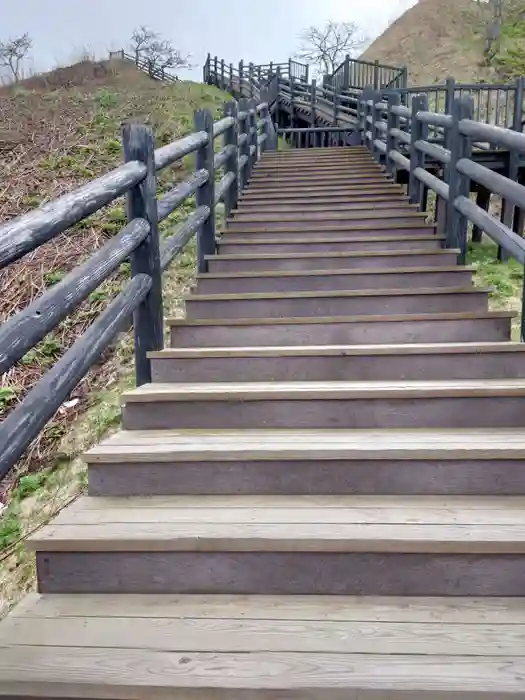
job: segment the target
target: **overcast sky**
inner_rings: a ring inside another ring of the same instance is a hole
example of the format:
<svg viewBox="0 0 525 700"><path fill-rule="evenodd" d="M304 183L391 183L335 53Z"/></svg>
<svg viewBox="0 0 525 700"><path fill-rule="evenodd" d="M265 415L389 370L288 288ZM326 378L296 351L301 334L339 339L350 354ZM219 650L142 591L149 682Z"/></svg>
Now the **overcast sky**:
<svg viewBox="0 0 525 700"><path fill-rule="evenodd" d="M297 35L303 28L329 20L357 22L372 40L394 19L409 7L415 4L415 0L238 0L89 0L0 0L0 39L17 36L27 31L33 40L32 58L34 69L40 71L73 62L86 49L104 58L109 50L125 48L134 27L144 24L159 32L184 53L191 53L195 64L201 67L208 51L235 63L240 59L257 63L286 60L297 49ZM199 80L200 72L195 72L195 78Z"/></svg>

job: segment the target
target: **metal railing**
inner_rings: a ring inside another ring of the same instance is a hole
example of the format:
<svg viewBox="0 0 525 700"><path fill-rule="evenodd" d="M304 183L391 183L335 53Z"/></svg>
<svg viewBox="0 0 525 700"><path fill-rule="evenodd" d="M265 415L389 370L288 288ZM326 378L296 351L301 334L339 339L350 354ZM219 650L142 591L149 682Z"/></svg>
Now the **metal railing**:
<svg viewBox="0 0 525 700"><path fill-rule="evenodd" d="M197 266L200 273L207 270L206 256L216 251L215 206L223 201L226 216L236 207L240 188L244 188L259 154L266 149L276 149L277 141L267 103L244 99L226 104L223 119L214 122L211 112L204 110L195 113L195 132L155 151L152 129L135 123L125 124L121 132L125 164L87 184L24 215L0 225L0 269L16 261L120 197L126 195L128 224L99 250L25 308L7 319L0 328L0 372L6 372L74 310L126 260L131 261L131 279L88 329L42 378L0 424L0 479L8 472L47 423L133 315L136 380L138 385L152 380L148 352L163 348L162 273L197 233ZM195 152L195 170L181 183L157 199L156 173ZM194 211L166 238L160 238L158 225L192 195L196 197ZM223 139L222 148L215 154L213 141L219 137Z"/></svg>
<svg viewBox="0 0 525 700"><path fill-rule="evenodd" d="M394 177L400 169L408 172L408 193L410 201L422 210L428 209L425 189L435 192L436 205L434 216L439 232L446 234L446 246L458 250L458 261L464 265L467 252L467 238L469 224L490 237L499 247L500 257L513 256L521 265L525 265L525 241L519 233L523 224L522 213L525 209L525 187L517 181L521 160L525 154L525 134L520 131L477 121L474 101L471 96L464 95L453 98L449 114L429 111L427 95L414 96L410 107L401 104L401 95L397 92L389 95L388 101L371 99L361 101L363 139L377 160L384 162L388 172ZM472 159L476 142L507 150L507 167L505 176ZM501 220L488 211L488 200L483 208L469 198L473 183L501 197L504 204ZM433 128L441 128L443 135L442 143L438 144L429 135ZM522 296L521 337L525 341L525 296ZM431 173L427 168L429 159L439 165Z"/></svg>

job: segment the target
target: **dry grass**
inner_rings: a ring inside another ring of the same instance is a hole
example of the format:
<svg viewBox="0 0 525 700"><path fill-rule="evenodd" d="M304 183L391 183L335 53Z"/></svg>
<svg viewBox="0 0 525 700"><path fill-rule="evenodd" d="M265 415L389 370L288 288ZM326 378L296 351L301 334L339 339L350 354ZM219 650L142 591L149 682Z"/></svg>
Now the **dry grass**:
<svg viewBox="0 0 525 700"><path fill-rule="evenodd" d="M481 79L494 80L494 70L483 65L483 40L482 25L479 6L472 0L420 0L415 6L408 10L368 47L361 57L366 60L375 60L394 65L407 65L409 72L409 84L414 85L425 85L444 81L447 76L452 76L461 82L473 82Z"/></svg>
<svg viewBox="0 0 525 700"><path fill-rule="evenodd" d="M0 193L0 223L73 189L119 164L122 160L119 136L122 121L132 118L151 125L154 129L158 146L167 143L192 131L194 109L208 107L218 115L226 95L209 86L183 82L166 87L123 63L82 63L0 91L0 165L3 175ZM85 472L75 458L120 419L119 394L132 375L132 342L126 334L77 387L0 488L0 503L7 504L0 519L0 590L5 591L0 608L5 610L32 582L32 563L17 542L29 531L43 522L83 488ZM124 201L117 201L0 273L0 322L24 307L115 234L125 222ZM117 272L35 348L1 378L0 390L0 418L8 414L23 398L44 372L59 358L117 293L130 271L126 262ZM182 313L181 297L195 274L192 248L175 262L165 275L166 311L173 315ZM160 174L159 191L167 190L184 177L191 159ZM165 236L187 211L182 208L161 225Z"/></svg>

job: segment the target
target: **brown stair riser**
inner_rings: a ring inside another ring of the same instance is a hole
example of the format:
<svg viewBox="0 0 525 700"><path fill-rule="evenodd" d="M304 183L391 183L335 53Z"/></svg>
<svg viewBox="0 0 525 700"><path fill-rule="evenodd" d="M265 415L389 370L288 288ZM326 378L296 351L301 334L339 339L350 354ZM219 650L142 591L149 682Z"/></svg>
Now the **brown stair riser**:
<svg viewBox="0 0 525 700"><path fill-rule="evenodd" d="M381 175L370 174L365 176L339 175L341 176L308 176L289 178L275 178L262 177L250 180L249 185L250 189L254 192L261 192L270 188L274 189L278 188L284 191L301 187L312 187L320 185L342 187L349 185L365 185L379 187L390 184L392 182Z"/></svg>
<svg viewBox="0 0 525 700"><path fill-rule="evenodd" d="M40 593L186 593L219 594L279 594L314 595L318 594L436 596L523 596L525 592L525 556L509 554L487 554L483 555L434 553L423 554L369 553L270 552L53 552L37 553L37 567Z"/></svg>
<svg viewBox="0 0 525 700"><path fill-rule="evenodd" d="M319 234L336 231L346 231L359 235L361 231L366 235L371 234L381 235L377 231L384 231L386 236L391 235L408 235L407 231L419 235L424 234L428 235L435 232L434 228L426 225L424 221L410 216L392 216L389 227L389 220L382 217L375 217L368 215L368 218L352 216L346 216L342 214L339 218L331 217L323 217L318 219L314 216L306 216L302 219L288 220L288 217L280 219L275 216L276 221L249 221L248 218L237 221L228 221L225 233L256 233L260 231L267 234L273 231L288 231L298 233L319 233Z"/></svg>
<svg viewBox="0 0 525 700"><path fill-rule="evenodd" d="M386 210L398 212L400 210L407 212L414 212L417 210L406 201L391 198L387 198L383 201L366 202L349 202L316 204L311 202L298 205L278 205L269 203L265 204L247 203L240 203L239 208L231 214L236 218L246 216L263 215L261 216L281 214L290 215L311 213L352 212Z"/></svg>
<svg viewBox="0 0 525 700"><path fill-rule="evenodd" d="M205 398L197 400L130 402L123 407L123 428L131 430L191 429L304 429L354 429L481 428L494 429L499 427L518 428L523 426L523 409L525 398L521 396L432 397L422 392L403 398L362 398L318 399L312 394L296 400L273 398L266 400L251 400L246 394L239 399L212 401Z"/></svg>
<svg viewBox="0 0 525 700"><path fill-rule="evenodd" d="M381 289L424 288L459 286L466 286L471 283L472 273L468 270L459 270L442 271L438 269L430 272L386 272L382 274L350 274L322 275L274 276L263 277L251 276L245 277L211 278L204 275L198 280L196 292L202 294L223 294L269 292L316 291Z"/></svg>
<svg viewBox="0 0 525 700"><path fill-rule="evenodd" d="M302 317L404 314L419 313L438 313L472 311L484 311L488 309L488 296L487 292L460 293L443 293L443 289L435 289L432 294L407 296L386 294L377 296L339 297L305 297L248 299L202 300L196 296L190 296L186 301L186 314L188 319L269 318L283 318Z"/></svg>
<svg viewBox="0 0 525 700"><path fill-rule="evenodd" d="M220 253L226 255L246 255L300 253L337 253L393 251L399 251L401 256L403 250L420 249L436 250L440 249L439 241L428 240L424 241L419 240L410 245L410 241L400 245L393 236L391 242L386 240L382 241L365 241L353 242L347 239L324 241L311 241L283 243L221 243L219 247Z"/></svg>
<svg viewBox="0 0 525 700"><path fill-rule="evenodd" d="M293 189L289 189L284 193L282 189L276 188L272 188L267 191L260 190L256 192L247 189L240 197L240 201L246 202L251 201L268 200L277 202L282 201L285 203L295 198L302 198L315 199L331 197L345 197L353 199L358 199L368 197L374 197L380 195L388 195L405 196L403 190L398 186L391 183L386 183L379 186L375 184L369 185L362 184L333 186L303 187L299 186Z"/></svg>
<svg viewBox="0 0 525 700"><path fill-rule="evenodd" d="M408 199L403 195L396 191L381 193L364 193L360 195L350 195L346 194L334 195L322 195L318 196L310 195L303 196L297 195L287 198L278 199L271 196L267 197L244 197L239 199L239 208L246 208L250 207L274 210L285 208L296 208L305 205L312 207L337 207L341 206L350 207L366 206L373 207L380 204L386 207L387 203L402 202L407 203Z"/></svg>
<svg viewBox="0 0 525 700"><path fill-rule="evenodd" d="M490 318L433 320L408 319L400 321L378 321L334 322L310 323L305 319L304 323L283 324L225 325L201 326L183 325L171 327L171 347L254 347L268 345L270 338L272 345L353 345L374 344L472 342L509 341L510 337L510 317L490 317Z"/></svg>
<svg viewBox="0 0 525 700"><path fill-rule="evenodd" d="M332 224L338 227L346 227L351 230L355 227L369 227L364 230L379 228L388 228L389 223L395 230L404 225L410 228L424 228L428 231L433 229L425 225L425 218L414 215L410 210L405 211L396 209L391 209L373 211L369 209L353 211L349 214L342 212L309 212L286 214L258 214L238 213L233 220L228 220L226 224L226 231L258 230L265 230L294 228L304 225L306 231L319 227L323 231Z"/></svg>
<svg viewBox="0 0 525 700"><path fill-rule="evenodd" d="M210 272L215 273L262 271L293 271L336 270L345 269L352 270L373 268L414 267L430 266L437 267L455 265L457 258L457 253L439 250L438 241L420 241L413 245L409 240L402 247L398 240L395 250L396 255L372 255L348 256L336 255L332 257L316 256L302 258L293 256L286 258L277 256L273 258L256 257L250 258L229 260L220 255L214 256L208 262ZM427 249L428 252L409 253L415 244L419 250ZM388 250L389 245L393 248L391 244L383 243L382 251ZM220 249L222 253L226 254L226 250L221 244ZM369 244L360 243L366 246L370 248Z"/></svg>
<svg viewBox="0 0 525 700"><path fill-rule="evenodd" d="M364 172L358 167L354 169L348 167L342 168L338 171L333 171L327 170L319 174L315 171L307 172L303 173L299 165L294 170L293 174L274 172L273 176L269 176L263 173L260 174L252 173L249 180L250 187L264 183L281 183L292 184L305 181L314 183L318 181L331 182L339 182L344 185L346 181L356 183L373 180L384 184L393 182L392 178L380 171L376 170L368 170Z"/></svg>
<svg viewBox="0 0 525 700"><path fill-rule="evenodd" d="M252 228L251 224L237 230L233 227L229 227L219 235L219 243L247 243L254 244L300 242L306 245L312 242L330 242L334 240L343 240L357 243L389 241L403 239L412 241L413 246L417 246L419 240L435 240L440 246L444 244L444 237L437 238L433 228L426 226L415 226L402 224L395 228L387 228L382 222L377 226L368 228L364 225L359 224L355 227L351 225L346 226L339 223L316 225L303 229L299 226L289 225L285 228L269 228L265 223L263 230L256 227Z"/></svg>
<svg viewBox="0 0 525 700"><path fill-rule="evenodd" d="M286 167L268 168L256 168L252 172L250 181L266 178L273 180L285 178L293 179L297 177L318 176L322 177L329 176L336 176L340 177L353 176L357 177L361 176L365 177L373 174L385 178L385 172L379 167L371 165L349 164L339 163L341 164L329 164L318 166L312 165L308 166L302 165L294 165Z"/></svg>
<svg viewBox="0 0 525 700"><path fill-rule="evenodd" d="M89 464L89 494L93 496L231 495L342 495L347 494L380 495L525 495L525 469L518 460L332 460L254 461L249 458L237 461L167 462L156 462L134 463Z"/></svg>
<svg viewBox="0 0 525 700"><path fill-rule="evenodd" d="M151 359L153 381L166 382L213 382L219 380L224 382L319 381L388 381L405 380L416 381L506 378L519 378L525 374L525 356L521 353L478 353L473 352L450 355L427 354L415 355L334 355L247 357L168 358L164 359L156 358Z"/></svg>

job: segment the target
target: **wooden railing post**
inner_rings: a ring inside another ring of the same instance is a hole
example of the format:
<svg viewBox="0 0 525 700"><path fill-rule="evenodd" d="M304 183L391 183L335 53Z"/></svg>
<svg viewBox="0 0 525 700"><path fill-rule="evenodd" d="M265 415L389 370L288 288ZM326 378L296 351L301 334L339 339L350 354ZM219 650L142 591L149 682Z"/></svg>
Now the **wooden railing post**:
<svg viewBox="0 0 525 700"><path fill-rule="evenodd" d="M455 208L454 203L457 197L462 196L468 197L470 186L469 179L457 170L457 163L460 159L470 157L472 148L470 139L460 133L459 124L462 119L471 119L473 115L474 105L471 97L463 96L454 100L452 106L452 113L453 123L449 133L450 162L446 170L449 187L449 200L447 210L447 248L459 248L460 252L458 260L461 265L465 263L467 244L467 232L468 220Z"/></svg>
<svg viewBox="0 0 525 700"><path fill-rule="evenodd" d="M317 87L316 80L314 77L311 84L311 123L312 127L316 127L316 97Z"/></svg>
<svg viewBox="0 0 525 700"><path fill-rule="evenodd" d="M232 100L224 105L224 117L230 116L234 118L234 123L224 134L224 146L233 146L232 152L226 161L224 169L225 173L233 173L234 179L230 187L225 194L224 199L225 217L229 217L232 210L237 208L239 189L238 155L238 106L236 101Z"/></svg>
<svg viewBox="0 0 525 700"><path fill-rule="evenodd" d="M258 101L253 98L249 100L248 108L250 113L248 120L249 129L248 130L249 156L249 178L256 163L258 158L258 135L257 124L258 118L256 109Z"/></svg>
<svg viewBox="0 0 525 700"><path fill-rule="evenodd" d="M343 87L347 89L350 85L350 55L346 54L344 63L343 74Z"/></svg>
<svg viewBox="0 0 525 700"><path fill-rule="evenodd" d="M401 95L397 92L393 92L388 95L387 133L386 138L386 166L387 172L395 178L397 171L394 161L391 160L389 156L390 152L397 150L398 143L396 137L390 133L392 129L399 129L400 121L399 116L393 112L392 107L401 105Z"/></svg>
<svg viewBox="0 0 525 700"><path fill-rule="evenodd" d="M289 59L288 64L288 76L290 80L290 84L291 83L293 70L292 65L292 61L293 60Z"/></svg>
<svg viewBox="0 0 525 700"><path fill-rule="evenodd" d="M207 272L207 263L205 256L214 254L216 249L215 222L215 183L214 160L213 129L213 116L209 110L200 110L195 113L194 120L195 130L207 132L208 141L196 151L196 171L203 169L208 170L208 180L196 190L196 207L205 206L209 208L210 214L207 220L201 227L197 235L197 264L198 272Z"/></svg>
<svg viewBox="0 0 525 700"><path fill-rule="evenodd" d="M239 97L243 97L243 89L244 69L244 65L243 60L240 60L238 65L239 81Z"/></svg>
<svg viewBox="0 0 525 700"><path fill-rule="evenodd" d="M374 67L373 78L374 89L377 90L380 88L380 73L379 62L377 59L374 63Z"/></svg>
<svg viewBox="0 0 525 700"><path fill-rule="evenodd" d="M218 58L216 55L214 58L214 77L213 84L218 87Z"/></svg>
<svg viewBox="0 0 525 700"><path fill-rule="evenodd" d="M239 148L239 159L246 155L246 161L239 168L239 190L243 191L247 184L249 179L249 175L248 171L249 167L249 119L247 115L244 119L239 119L239 128L238 126L239 136L244 133L247 137ZM245 98L241 98L238 105L239 111L247 114L249 107L249 100Z"/></svg>
<svg viewBox="0 0 525 700"><path fill-rule="evenodd" d="M306 68L304 77L304 81L307 85L309 82L309 66L310 65L306 64Z"/></svg>
<svg viewBox="0 0 525 700"><path fill-rule="evenodd" d="M268 149L270 136L269 130L269 126L270 114L268 104L268 95L266 90L261 90L261 102L267 105L261 109L260 117L265 120L262 126L262 135L266 136L265 140L261 142L260 151L261 155Z"/></svg>
<svg viewBox="0 0 525 700"><path fill-rule="evenodd" d="M254 78L253 73L254 66L252 62L249 65L249 94L250 98L253 98L254 94L254 87L253 82Z"/></svg>
<svg viewBox="0 0 525 700"><path fill-rule="evenodd" d="M147 174L145 180L130 190L127 196L127 217L130 222L138 217L148 221L150 228L149 236L135 249L131 256L131 272L133 277L140 274L147 274L151 279L151 289L134 314L135 369L137 386L151 382L151 365L146 353L163 349L163 321L162 288L157 210L154 141L153 132L149 127L133 123L125 123L122 130L122 138L125 162L140 161L147 166Z"/></svg>
<svg viewBox="0 0 525 700"><path fill-rule="evenodd" d="M233 73L234 69L233 67L233 63L229 63L229 91L232 96L234 92L233 79Z"/></svg>
<svg viewBox="0 0 525 700"><path fill-rule="evenodd" d="M211 54L209 53L208 52L205 64L203 70L203 82L208 84L209 80L209 76L211 60Z"/></svg>
<svg viewBox="0 0 525 700"><path fill-rule="evenodd" d="M226 85L225 82L225 63L224 59L221 59L221 71L220 88L224 90Z"/></svg>
<svg viewBox="0 0 525 700"><path fill-rule="evenodd" d="M427 111L428 105L428 99L426 95L417 95L413 97L411 108L411 130L410 163L410 170L408 192L410 203L414 204L421 205L421 200L422 190L421 183L414 173L415 169L419 167L424 167L424 154L415 147L415 142L428 139L428 126L420 121L417 117L418 112L423 111Z"/></svg>
<svg viewBox="0 0 525 700"><path fill-rule="evenodd" d="M337 90L334 85L332 87L334 92L333 93L333 126L337 126L338 124L338 101L339 103Z"/></svg>
<svg viewBox="0 0 525 700"><path fill-rule="evenodd" d="M378 138L379 131L376 124L380 121L380 116L381 112L377 105L378 102L381 101L381 94L378 92L374 94L372 100L373 104L371 110L370 110L372 118L371 131L371 151L373 156L375 160L379 162L381 158L381 152L375 147L375 142Z"/></svg>

